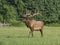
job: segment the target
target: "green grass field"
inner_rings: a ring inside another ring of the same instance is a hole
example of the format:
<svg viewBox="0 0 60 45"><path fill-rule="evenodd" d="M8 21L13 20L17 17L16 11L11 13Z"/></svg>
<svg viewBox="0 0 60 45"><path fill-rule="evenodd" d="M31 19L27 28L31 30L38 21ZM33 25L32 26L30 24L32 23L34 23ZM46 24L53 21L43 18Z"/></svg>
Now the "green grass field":
<svg viewBox="0 0 60 45"><path fill-rule="evenodd" d="M34 37L32 37L28 38L29 30L28 28L24 27L0 27L0 45L60 45L60 27L49 27L45 26L43 30L44 30L44 37L42 39L40 32L38 31L34 31Z"/></svg>

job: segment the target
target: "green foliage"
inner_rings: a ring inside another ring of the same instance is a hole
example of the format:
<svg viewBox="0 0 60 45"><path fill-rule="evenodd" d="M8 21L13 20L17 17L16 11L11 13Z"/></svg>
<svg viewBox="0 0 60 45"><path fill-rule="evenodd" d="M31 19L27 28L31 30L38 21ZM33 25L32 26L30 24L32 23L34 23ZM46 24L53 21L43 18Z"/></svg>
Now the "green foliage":
<svg viewBox="0 0 60 45"><path fill-rule="evenodd" d="M3 17L0 13L0 22L2 22L3 18Z"/></svg>
<svg viewBox="0 0 60 45"><path fill-rule="evenodd" d="M37 20L42 20L46 23L45 24L60 23L60 0L0 0L0 22L5 23L9 23L15 25L15 24L19 24L20 18L22 14L24 16L25 13L33 13L40 12L42 15L39 14L39 15L32 17Z"/></svg>

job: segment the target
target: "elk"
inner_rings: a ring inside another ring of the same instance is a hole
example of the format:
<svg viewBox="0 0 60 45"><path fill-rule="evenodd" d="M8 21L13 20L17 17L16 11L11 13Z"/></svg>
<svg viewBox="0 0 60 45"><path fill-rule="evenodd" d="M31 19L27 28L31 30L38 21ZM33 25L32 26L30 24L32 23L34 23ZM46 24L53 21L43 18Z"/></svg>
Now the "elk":
<svg viewBox="0 0 60 45"><path fill-rule="evenodd" d="M37 14L29 15L31 14L26 14L22 20L25 24L30 30L29 33L30 36L30 33L33 38L33 31L40 31L41 33L42 38L43 36L43 32L44 22L42 21L37 21L33 19L34 20L29 20L31 19L27 18L27 16L32 17L40 13L35 13Z"/></svg>

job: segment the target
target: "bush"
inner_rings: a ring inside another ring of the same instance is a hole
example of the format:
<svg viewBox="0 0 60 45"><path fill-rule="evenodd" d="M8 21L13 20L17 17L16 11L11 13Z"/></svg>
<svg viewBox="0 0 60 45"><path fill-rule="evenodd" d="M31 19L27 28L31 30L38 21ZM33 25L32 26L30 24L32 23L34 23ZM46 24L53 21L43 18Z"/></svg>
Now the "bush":
<svg viewBox="0 0 60 45"><path fill-rule="evenodd" d="M52 24L47 24L46 26L56 27L60 27L60 24L58 23L54 23Z"/></svg>
<svg viewBox="0 0 60 45"><path fill-rule="evenodd" d="M19 21L17 22L11 23L12 26L25 26L25 24L23 22Z"/></svg>

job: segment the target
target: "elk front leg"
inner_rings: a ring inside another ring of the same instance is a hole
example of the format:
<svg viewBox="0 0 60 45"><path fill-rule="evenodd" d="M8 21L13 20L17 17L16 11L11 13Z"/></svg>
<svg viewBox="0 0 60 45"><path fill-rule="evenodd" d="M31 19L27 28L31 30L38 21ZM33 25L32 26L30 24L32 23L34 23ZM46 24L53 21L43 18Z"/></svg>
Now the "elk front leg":
<svg viewBox="0 0 60 45"><path fill-rule="evenodd" d="M29 31L29 36L27 37L30 37L30 34L33 38L33 31Z"/></svg>
<svg viewBox="0 0 60 45"><path fill-rule="evenodd" d="M29 33L28 37L30 37L31 31L29 31Z"/></svg>
<svg viewBox="0 0 60 45"><path fill-rule="evenodd" d="M31 31L31 34L33 38L33 31Z"/></svg>

